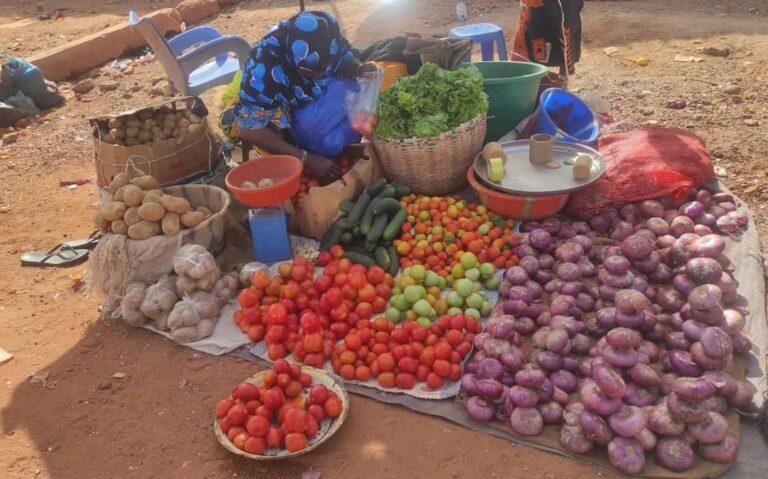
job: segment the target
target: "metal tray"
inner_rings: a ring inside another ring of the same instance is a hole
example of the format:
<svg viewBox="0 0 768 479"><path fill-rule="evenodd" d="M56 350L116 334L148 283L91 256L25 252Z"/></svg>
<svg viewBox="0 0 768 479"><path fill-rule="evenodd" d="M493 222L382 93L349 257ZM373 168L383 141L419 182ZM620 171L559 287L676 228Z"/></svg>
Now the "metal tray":
<svg viewBox="0 0 768 479"><path fill-rule="evenodd" d="M502 143L502 147L507 155L507 161L505 165L505 175L499 183L494 183L488 178L486 165L481 153L477 155L474 164L474 169L477 176L483 184L493 189L507 193L526 196L543 196L559 194L565 194L582 189L600 178L605 172L605 162L603 157L594 149L581 145L554 141L553 149L553 160L562 163L562 168L552 169L542 165L534 165L529 160L529 140L516 140ZM587 180L577 180L573 178L571 166L579 154L585 154L591 156L593 160L591 173Z"/></svg>

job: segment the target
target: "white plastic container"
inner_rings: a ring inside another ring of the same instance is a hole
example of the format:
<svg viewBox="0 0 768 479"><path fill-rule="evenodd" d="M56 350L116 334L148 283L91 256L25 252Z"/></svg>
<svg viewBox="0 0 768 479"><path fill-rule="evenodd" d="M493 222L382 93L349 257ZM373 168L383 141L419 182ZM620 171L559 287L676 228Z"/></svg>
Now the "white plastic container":
<svg viewBox="0 0 768 479"><path fill-rule="evenodd" d="M462 22L465 21L468 17L468 10L466 4L463 2L459 2L456 6L456 11L457 19Z"/></svg>

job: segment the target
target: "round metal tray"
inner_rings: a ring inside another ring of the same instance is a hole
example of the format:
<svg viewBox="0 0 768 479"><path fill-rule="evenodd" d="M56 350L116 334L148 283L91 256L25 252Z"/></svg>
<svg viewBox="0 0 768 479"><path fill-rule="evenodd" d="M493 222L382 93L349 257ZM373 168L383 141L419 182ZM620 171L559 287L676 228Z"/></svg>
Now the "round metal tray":
<svg viewBox="0 0 768 479"><path fill-rule="evenodd" d="M481 153L477 155L474 164L474 169L481 182L490 188L507 193L525 196L543 196L570 193L581 189L589 185L601 177L605 172L605 162L603 157L594 149L581 145L554 141L553 149L553 160L562 164L560 168L552 169L545 166L532 164L529 159L529 140L516 140L500 143L507 156L504 178L498 183L494 183L488 178L486 165ZM577 180L572 177L572 165L578 156L583 154L589 155L593 160L589 178L585 180Z"/></svg>
<svg viewBox="0 0 768 479"><path fill-rule="evenodd" d="M262 456L248 453L235 447L219 427L218 418L214 418L213 428L217 439L227 450L235 454L259 461L267 461L287 459L302 455L311 451L318 447L335 434L344 422L349 412L350 402L348 394L340 379L325 371L311 367L302 365L302 372L309 374L313 380L312 384L323 384L337 395L342 405L342 414L335 418L325 418L319 426L318 435L308 441L306 449L291 453L284 449L267 449ZM262 383L262 378L266 371L262 371L245 380L258 386ZM308 388L305 388L300 397L302 401L308 396Z"/></svg>

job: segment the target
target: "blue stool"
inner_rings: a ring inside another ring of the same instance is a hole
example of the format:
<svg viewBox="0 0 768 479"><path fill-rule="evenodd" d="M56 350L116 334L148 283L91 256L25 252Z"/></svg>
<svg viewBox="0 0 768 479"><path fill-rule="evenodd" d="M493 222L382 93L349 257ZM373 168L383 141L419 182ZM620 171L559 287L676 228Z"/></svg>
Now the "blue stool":
<svg viewBox="0 0 768 479"><path fill-rule="evenodd" d="M495 24L487 23L481 23L477 24L471 24L457 27L450 30L449 37L462 37L469 38L475 43L480 43L483 61L494 61L494 50L493 46L495 41L500 61L507 61L508 59L503 29ZM466 58L466 62L471 62L471 54Z"/></svg>

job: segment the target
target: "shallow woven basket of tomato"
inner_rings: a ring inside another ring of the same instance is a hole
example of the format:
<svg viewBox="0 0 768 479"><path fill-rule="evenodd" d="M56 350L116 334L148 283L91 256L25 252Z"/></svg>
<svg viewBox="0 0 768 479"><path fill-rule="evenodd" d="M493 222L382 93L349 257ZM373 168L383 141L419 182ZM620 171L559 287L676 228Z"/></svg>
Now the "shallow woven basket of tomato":
<svg viewBox="0 0 768 479"><path fill-rule="evenodd" d="M347 417L350 404L348 394L337 377L322 370L288 363L286 360L277 360L270 370L262 371L235 386L229 398L221 400L215 407L214 432L218 440L229 452L255 460L264 461L288 459L304 454L320 446L339 430Z"/></svg>

